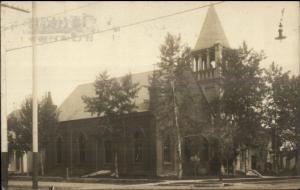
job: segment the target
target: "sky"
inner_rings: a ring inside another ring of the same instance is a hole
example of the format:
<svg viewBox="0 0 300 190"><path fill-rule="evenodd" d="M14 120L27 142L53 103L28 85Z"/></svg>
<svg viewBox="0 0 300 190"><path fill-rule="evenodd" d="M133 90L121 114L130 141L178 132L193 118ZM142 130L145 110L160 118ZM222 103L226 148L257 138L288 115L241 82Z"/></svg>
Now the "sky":
<svg viewBox="0 0 300 190"><path fill-rule="evenodd" d="M64 41L37 47L38 83L38 93L40 99L47 91L51 92L54 103L59 106L79 84L94 82L97 74L105 70L112 76L121 76L129 72L135 73L153 70L159 58L159 48L168 32L175 35L180 34L182 38L182 43L194 47L206 15L208 7L186 13L130 27L94 34L90 41L83 39L79 41ZM299 2L232 2L228 1L214 6L216 10L230 45L233 48L238 48L244 40L250 47L257 51L264 51L267 57L262 63L262 67L267 68L273 61L284 69L295 75L299 74ZM105 2L37 2L37 17L41 20L41 18L67 18L89 16L95 20L90 24L98 31L143 20L161 16L213 3L209 1L195 2L165 1L155 2L148 1L140 2ZM22 101L32 93L32 51L30 47L7 52L5 57L6 63L7 95L7 109L8 113L20 107ZM7 9L1 9L1 48L10 49L23 46L30 45L30 33L28 20L32 18L30 14ZM278 27L281 17L283 21L283 33L287 38L281 41L275 39L278 35ZM27 9L31 12L31 2L6 2L6 3ZM50 34L43 34L49 39ZM282 9L284 9L284 13L282 17ZM62 35L70 35L69 32ZM1 54L3 60L5 55Z"/></svg>

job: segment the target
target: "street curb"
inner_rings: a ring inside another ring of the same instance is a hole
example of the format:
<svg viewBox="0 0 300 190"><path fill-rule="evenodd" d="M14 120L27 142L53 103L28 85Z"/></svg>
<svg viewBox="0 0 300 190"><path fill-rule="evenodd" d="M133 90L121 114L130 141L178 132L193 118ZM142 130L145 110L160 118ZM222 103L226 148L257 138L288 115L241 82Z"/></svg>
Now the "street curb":
<svg viewBox="0 0 300 190"><path fill-rule="evenodd" d="M235 178L227 179L223 179L223 182L237 183L241 182L245 182L262 181L278 180L293 179L300 179L300 176L282 176L280 177L270 177L254 178ZM208 182L219 181L218 179L210 179L206 180L202 180L205 182Z"/></svg>
<svg viewBox="0 0 300 190"><path fill-rule="evenodd" d="M166 184L160 187L156 185L152 186L141 187L133 186L115 187L107 187L99 188L97 189L110 190L125 190L129 189L134 190L184 190L188 189L199 190L205 188L205 190L212 190L218 188L224 189L222 188L231 189L230 186L232 186L232 189L239 189L239 188L234 187L236 185L233 183L215 182L211 183L203 182L196 182L193 184L181 186L173 186L174 184L170 186L167 185L169 184ZM33 190L30 185L31 184L23 185L20 184L16 185L9 185L9 186L8 190ZM75 189L79 190L81 189L88 190L90 189L83 186L83 187L68 186L68 187L59 186L55 186L55 190L73 190ZM49 190L50 186L40 184L39 186L39 190ZM253 188L241 188L240 189L247 190L253 190ZM279 188L282 190L289 190L292 188ZM91 188L90 190L95 190L95 188ZM272 188L268 188L266 189L270 189Z"/></svg>
<svg viewBox="0 0 300 190"><path fill-rule="evenodd" d="M101 183L118 184L122 183L123 184L130 184L135 183L133 184L142 183L147 183L162 182L166 179L126 179L104 178L71 178L67 179L62 177L51 177L49 176L45 177L41 177L40 175L39 180L39 181L56 182L60 182L81 183ZM196 180L200 180L202 181L198 183L214 183L218 182L229 183L250 182L259 181L280 180L291 179L300 179L300 176L283 176L279 177L274 177L252 178L230 178L224 179L220 182L219 179L193 179ZM29 176L11 176L10 175L9 180L16 181L31 181L33 177ZM184 180L171 180L174 181L178 182L182 181L186 181Z"/></svg>
<svg viewBox="0 0 300 190"><path fill-rule="evenodd" d="M106 183L117 184L121 183L125 184L138 183L149 183L160 182L164 180L162 179L125 179L105 178L68 178L68 179L61 177L41 177L41 175L38 179L40 180L38 181L53 182L57 182L84 183ZM10 175L9 180L16 181L31 181L33 177L29 176L11 176Z"/></svg>

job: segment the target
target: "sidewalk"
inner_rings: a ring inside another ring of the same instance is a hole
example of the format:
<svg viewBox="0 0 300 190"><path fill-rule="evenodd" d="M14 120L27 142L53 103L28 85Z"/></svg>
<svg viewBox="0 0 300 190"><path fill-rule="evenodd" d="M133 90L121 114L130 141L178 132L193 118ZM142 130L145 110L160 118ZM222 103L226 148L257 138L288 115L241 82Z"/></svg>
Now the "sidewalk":
<svg viewBox="0 0 300 190"><path fill-rule="evenodd" d="M142 179L136 178L118 178L120 179L112 178L89 178L71 177L67 179L62 177L46 176L39 176L39 181L52 182L64 182L85 183L99 183L120 184L134 184L151 183L167 181L182 182L196 181L207 182L219 182L219 178L203 178L199 177L198 179L185 179L181 180L157 178L146 178ZM238 182L263 181L273 180L294 179L299 179L300 181L300 176L264 176L261 178L257 177L233 178L223 178L223 182L229 182L234 183ZM11 176L10 175L9 180L23 181L31 181L31 176Z"/></svg>
<svg viewBox="0 0 300 190"><path fill-rule="evenodd" d="M77 190L90 189L88 190L97 189L107 189L122 190L126 189L143 190L155 189L156 190L160 189L164 190L179 189L221 189L233 189L246 187L248 189L258 189L262 188L273 189L278 186L269 186L275 183L273 182L278 180L279 184L281 180L290 181L294 183L300 181L300 176L287 176L285 177L277 177L255 178L224 179L222 183L217 179L205 179L183 180L162 180L154 182L149 180L147 183L146 179L141 179L145 181L143 181L136 179L131 179L131 184L130 184L122 179L124 183L117 181L119 179L114 179L114 182L110 181L110 183L106 182L92 182L90 178L89 182L86 181L83 183L64 181L65 182L51 181L40 181L39 186L41 190L48 190L50 186L54 186L56 190ZM9 190L12 189L28 190L31 189L32 182L27 180L19 181L21 180L9 180ZM262 183L268 184L266 185L261 185L257 188L257 184Z"/></svg>
<svg viewBox="0 0 300 190"><path fill-rule="evenodd" d="M168 181L163 182L151 183L129 185L116 184L84 183L80 183L58 182L39 182L39 190L49 190L49 186L54 186L56 190L112 190L122 190L126 189L131 190L172 190L177 189L175 190L191 189L216 188L225 187L225 184L221 183L208 183L202 184L204 183L193 181L195 182L184 182L176 183ZM8 190L30 190L32 183L29 181L9 181L9 186Z"/></svg>
<svg viewBox="0 0 300 190"><path fill-rule="evenodd" d="M122 190L126 189L135 190L161 190L184 189L200 189L204 186L199 187L198 188L193 185L198 184L199 184L199 182L187 183L181 182L181 184L173 183L169 181L164 182L150 183L130 185L118 184L114 184L92 183L80 183L58 182L39 182L39 189L42 190L49 190L50 185L51 186L55 186L55 190L90 190L97 190L95 189L102 190L106 190L110 189L117 190ZM7 190L30 190L31 188L32 183L29 181L9 181L9 189ZM225 186L221 183L215 184L216 183L212 184L205 184L204 187L208 188L209 187L218 187Z"/></svg>

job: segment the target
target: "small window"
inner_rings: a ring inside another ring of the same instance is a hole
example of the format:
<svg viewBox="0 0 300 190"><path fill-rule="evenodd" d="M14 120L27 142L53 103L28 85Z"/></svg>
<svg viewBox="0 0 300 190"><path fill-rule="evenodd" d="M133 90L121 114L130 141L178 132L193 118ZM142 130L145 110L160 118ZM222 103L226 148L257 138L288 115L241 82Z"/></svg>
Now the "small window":
<svg viewBox="0 0 300 190"><path fill-rule="evenodd" d="M112 148L111 141L105 141L104 145L105 153L105 162L107 163L111 163L112 161Z"/></svg>
<svg viewBox="0 0 300 190"><path fill-rule="evenodd" d="M139 162L142 161L143 153L142 137L140 133L138 132L136 132L134 136L134 158L135 162Z"/></svg>
<svg viewBox="0 0 300 190"><path fill-rule="evenodd" d="M171 161L171 146L170 137L168 136L165 141L163 147L163 157L164 163L170 163Z"/></svg>
<svg viewBox="0 0 300 190"><path fill-rule="evenodd" d="M86 140L84 136L84 135L81 134L79 138L79 157L80 163L86 162L85 161L86 157L85 152L86 154Z"/></svg>
<svg viewBox="0 0 300 190"><path fill-rule="evenodd" d="M58 139L57 137L56 146L56 160L58 164L62 162L62 139L60 136Z"/></svg>

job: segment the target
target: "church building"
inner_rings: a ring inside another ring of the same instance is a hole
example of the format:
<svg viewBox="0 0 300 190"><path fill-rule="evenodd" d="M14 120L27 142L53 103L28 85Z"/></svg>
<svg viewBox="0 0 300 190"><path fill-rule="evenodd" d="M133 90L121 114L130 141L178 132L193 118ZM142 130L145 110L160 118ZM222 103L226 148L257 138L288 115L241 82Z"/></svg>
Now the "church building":
<svg viewBox="0 0 300 190"><path fill-rule="evenodd" d="M46 152L46 173L49 175L58 175L81 176L98 171L109 171L114 172L114 165L115 159L113 150L117 150L118 154L118 158L117 162L120 176L169 176L176 175L178 165L176 162L176 149L174 141L168 134L160 134L159 127L155 121L154 115L149 108L150 95L149 94L149 82L148 78L152 75L152 71L132 75L133 82L138 82L141 88L135 101L138 107L136 112L121 116L120 119L124 124L120 126L122 136L118 136L103 129L103 118L95 116L85 111L85 105L81 96L86 96L91 97L95 96L95 91L93 83L83 84L76 87L73 91L60 106L59 125L52 135L53 141L49 145ZM193 61L191 71L191 78L194 82L189 85L199 97L199 100L204 103L200 116L204 120L211 121L210 112L207 106L215 98L219 96L221 90L219 86L220 82L222 58L225 52L231 50L217 14L213 6L208 9L206 17L196 44L192 51ZM216 174L217 170L213 151L209 142L205 136L205 131L198 136L187 139L184 146L183 175L194 175L194 153L198 153L200 164L197 173L200 175L211 175ZM207 126L207 131L209 131L210 126Z"/></svg>

